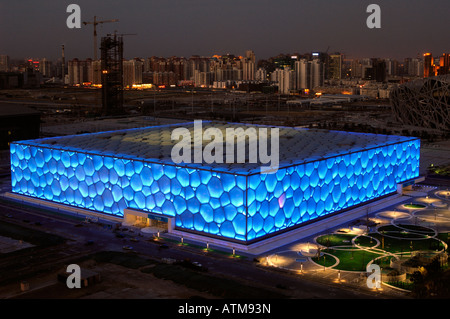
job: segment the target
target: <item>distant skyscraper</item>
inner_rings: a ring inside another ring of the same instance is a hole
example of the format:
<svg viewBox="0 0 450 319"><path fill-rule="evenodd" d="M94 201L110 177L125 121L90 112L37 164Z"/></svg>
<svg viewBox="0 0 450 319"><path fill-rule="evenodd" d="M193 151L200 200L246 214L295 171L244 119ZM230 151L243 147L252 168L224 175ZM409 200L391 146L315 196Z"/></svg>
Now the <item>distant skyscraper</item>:
<svg viewBox="0 0 450 319"><path fill-rule="evenodd" d="M310 61L311 67L311 76L310 81L311 79L310 89L314 89L315 88L323 85L324 83L324 64L320 61L317 59L312 60L314 61Z"/></svg>
<svg viewBox="0 0 450 319"><path fill-rule="evenodd" d="M39 72L45 77L51 77L53 76L52 71L52 62L48 60L45 58L44 58L40 60L39 68Z"/></svg>
<svg viewBox="0 0 450 319"><path fill-rule="evenodd" d="M293 90L296 88L296 74L294 70L293 71L290 67L286 67L283 69L276 69L271 75L271 81L276 82L278 83L279 93L284 94L288 94Z"/></svg>
<svg viewBox="0 0 450 319"><path fill-rule="evenodd" d="M92 65L92 60L88 59L84 61L79 60L76 58L69 61L68 64L68 85L81 85L84 83L93 81L92 74L93 76Z"/></svg>
<svg viewBox="0 0 450 319"><path fill-rule="evenodd" d="M92 75L91 80L93 84L100 85L102 82L102 64L101 60L97 60L92 62Z"/></svg>
<svg viewBox="0 0 450 319"><path fill-rule="evenodd" d="M424 71L423 75L425 79L426 78L434 75L433 72L434 63L433 61L433 57L431 53L428 53L424 54Z"/></svg>
<svg viewBox="0 0 450 319"><path fill-rule="evenodd" d="M254 63L251 59L245 58L243 64L243 80L251 80L251 81L255 80L255 66L256 68L255 61Z"/></svg>
<svg viewBox="0 0 450 319"><path fill-rule="evenodd" d="M8 72L10 70L9 61L9 56L7 55L0 55L0 72Z"/></svg>
<svg viewBox="0 0 450 319"><path fill-rule="evenodd" d="M350 67L351 77L354 78L361 78L363 74L363 66L361 62L357 59L354 59L351 63L351 69Z"/></svg>
<svg viewBox="0 0 450 319"><path fill-rule="evenodd" d="M134 85L142 84L142 79L144 63L141 61L137 59L127 61L123 61L123 83L124 87L131 87Z"/></svg>
<svg viewBox="0 0 450 319"><path fill-rule="evenodd" d="M308 63L305 59L301 59L301 60L295 62L295 69L297 80L297 89L300 90L308 89L309 88L308 81L309 74L308 69Z"/></svg>
<svg viewBox="0 0 450 319"><path fill-rule="evenodd" d="M298 90L313 89L320 86L324 85L324 78L325 74L324 65L319 59L315 59L311 61L307 61L304 59L295 62L295 68L297 88Z"/></svg>
<svg viewBox="0 0 450 319"><path fill-rule="evenodd" d="M263 68L258 68L258 69L255 74L255 80L258 81L266 81L267 79L267 71Z"/></svg>
<svg viewBox="0 0 450 319"><path fill-rule="evenodd" d="M329 56L328 73L328 78L330 79L337 80L341 80L342 76L342 74L343 56L340 54L334 54Z"/></svg>
<svg viewBox="0 0 450 319"><path fill-rule="evenodd" d="M195 71L204 72L210 72L210 63L209 58L202 57L198 56L192 56L187 62L184 66L184 73L187 80L195 81Z"/></svg>
<svg viewBox="0 0 450 319"><path fill-rule="evenodd" d="M405 67L407 63L407 74L410 76L422 76L423 74L423 63L421 59L415 58L411 58L413 59L406 59L405 62Z"/></svg>
<svg viewBox="0 0 450 319"><path fill-rule="evenodd" d="M40 61L37 59L28 59L26 61L28 72L36 73L40 72Z"/></svg>
<svg viewBox="0 0 450 319"><path fill-rule="evenodd" d="M438 75L445 75L450 73L450 54L445 54L445 53L440 57L439 64L439 68Z"/></svg>
<svg viewBox="0 0 450 319"><path fill-rule="evenodd" d="M384 59L384 60L386 64L386 74L390 76L394 76L398 75L398 61L393 59L387 58L389 59Z"/></svg>
<svg viewBox="0 0 450 319"><path fill-rule="evenodd" d="M211 72L204 72L199 70L195 70L194 73L194 80L195 86L200 87L209 87L212 83L212 76Z"/></svg>
<svg viewBox="0 0 450 319"><path fill-rule="evenodd" d="M66 69L65 51L65 45L62 45L61 50L61 79L63 83L65 83Z"/></svg>
<svg viewBox="0 0 450 319"><path fill-rule="evenodd" d="M247 50L245 53L245 58L254 63L256 63L256 57L255 53L251 50Z"/></svg>
<svg viewBox="0 0 450 319"><path fill-rule="evenodd" d="M385 82L386 80L386 64L385 60L381 59L374 59L376 58L372 59L372 67L368 68L366 68L364 77L366 80L370 80L378 82Z"/></svg>

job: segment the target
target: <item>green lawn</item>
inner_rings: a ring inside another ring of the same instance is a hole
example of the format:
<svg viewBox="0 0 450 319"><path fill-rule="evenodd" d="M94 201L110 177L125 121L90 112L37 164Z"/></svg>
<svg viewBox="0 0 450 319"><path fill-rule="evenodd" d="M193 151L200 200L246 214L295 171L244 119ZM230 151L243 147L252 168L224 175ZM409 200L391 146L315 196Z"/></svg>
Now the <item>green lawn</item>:
<svg viewBox="0 0 450 319"><path fill-rule="evenodd" d="M424 208L427 206L420 204L405 204L404 207L408 208L412 208L417 209Z"/></svg>
<svg viewBox="0 0 450 319"><path fill-rule="evenodd" d="M355 239L355 244L356 244L363 247L375 247L377 243L377 242L373 237L367 236L360 236Z"/></svg>
<svg viewBox="0 0 450 319"><path fill-rule="evenodd" d="M417 234L402 230L403 231L393 232L383 232L384 235L397 238L400 239L406 240L411 239L425 239L428 237L425 235Z"/></svg>
<svg viewBox="0 0 450 319"><path fill-rule="evenodd" d="M338 260L334 257L326 254L323 254L321 257L317 258L318 257L313 257L312 260L318 264L322 266L329 267L334 265L337 261Z"/></svg>
<svg viewBox="0 0 450 319"><path fill-rule="evenodd" d="M351 246L351 240L356 236L352 234L327 234L321 236L317 238L317 243L327 247L336 246L348 245Z"/></svg>
<svg viewBox="0 0 450 319"><path fill-rule="evenodd" d="M351 271L366 271L367 264L373 259L381 255L373 253L362 250L353 251L343 250L326 249L324 252L330 253L338 258L340 262L334 269L344 270ZM322 260L312 259L317 263L323 266L324 264Z"/></svg>
<svg viewBox="0 0 450 319"><path fill-rule="evenodd" d="M386 256L379 258L373 262L379 266L384 269L383 270L384 272L392 270L392 269L390 266L390 262L393 257L391 256Z"/></svg>
<svg viewBox="0 0 450 319"><path fill-rule="evenodd" d="M407 240L399 238L393 238L381 235L383 234L374 233L369 235L372 236L380 241L380 243L383 243L382 237L384 237L384 248L382 244L376 248L379 248L393 253L404 252L422 250L430 250L443 249L443 244L436 239L432 238L426 238L419 240Z"/></svg>
<svg viewBox="0 0 450 319"><path fill-rule="evenodd" d="M427 235L434 235L434 231L429 228L417 225L411 225L399 224L398 226L412 231L416 231Z"/></svg>
<svg viewBox="0 0 450 319"><path fill-rule="evenodd" d="M430 235L434 235L434 231L432 229L425 227L417 225L403 224L399 224L397 225L388 225L379 227L378 230L379 232L388 231L386 232L391 232L395 231L400 232L405 231L405 228L406 229L413 232L417 232L421 234Z"/></svg>

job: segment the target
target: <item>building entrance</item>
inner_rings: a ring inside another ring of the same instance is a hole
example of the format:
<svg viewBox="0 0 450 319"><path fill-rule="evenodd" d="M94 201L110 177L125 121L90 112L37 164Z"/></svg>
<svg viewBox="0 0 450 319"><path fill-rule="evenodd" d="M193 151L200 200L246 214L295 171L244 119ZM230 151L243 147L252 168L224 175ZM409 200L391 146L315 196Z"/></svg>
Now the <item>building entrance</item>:
<svg viewBox="0 0 450 319"><path fill-rule="evenodd" d="M136 227L143 229L147 231L155 232L165 232L170 230L171 228L173 218L155 214L128 209L124 209L124 219L123 226Z"/></svg>

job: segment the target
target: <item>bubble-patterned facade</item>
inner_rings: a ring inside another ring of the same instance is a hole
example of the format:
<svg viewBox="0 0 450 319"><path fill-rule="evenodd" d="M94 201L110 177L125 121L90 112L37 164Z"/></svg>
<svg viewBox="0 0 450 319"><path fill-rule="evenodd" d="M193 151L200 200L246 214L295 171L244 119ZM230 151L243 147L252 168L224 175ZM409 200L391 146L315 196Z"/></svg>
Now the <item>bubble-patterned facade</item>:
<svg viewBox="0 0 450 319"><path fill-rule="evenodd" d="M138 142L126 139L134 135L147 138L154 129L150 127L150 132L142 129L95 134L17 142L11 145L12 192L19 194L92 210L120 217L126 207L174 218L176 229L243 243L250 243L282 231L397 191L397 184L419 176L420 140L413 138L387 137L387 144L349 152L339 152L313 160L304 158L297 162L287 163L293 158L281 157L279 170L273 174L262 174L254 167L241 165L244 169L232 169L219 165L177 165L160 156L154 159L136 157L143 151L136 150L136 154L116 152L114 148L102 149L97 145L91 145L93 139L99 139L104 145L107 136L120 136L121 143L114 147L122 147L124 142L130 150ZM166 142L162 140L150 139L152 147L159 147ZM162 147L169 150L173 143ZM285 128L290 135L293 129ZM158 129L167 130L167 126ZM85 140L85 144L76 142Z"/></svg>

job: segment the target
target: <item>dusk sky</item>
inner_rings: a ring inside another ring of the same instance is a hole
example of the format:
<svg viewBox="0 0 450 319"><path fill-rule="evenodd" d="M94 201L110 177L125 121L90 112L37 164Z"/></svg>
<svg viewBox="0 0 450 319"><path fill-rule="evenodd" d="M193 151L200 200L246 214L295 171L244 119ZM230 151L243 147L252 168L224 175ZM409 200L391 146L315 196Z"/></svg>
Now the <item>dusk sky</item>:
<svg viewBox="0 0 450 319"><path fill-rule="evenodd" d="M371 1L353 0L271 0L231 0L225 1L203 0L74 0L70 1L50 0L26 0L12 1L0 0L0 54L7 54L12 58L60 58L61 44L65 44L67 59L93 57L93 27L89 25L70 30L66 25L66 20L69 15L65 10L70 3L81 5L82 21L91 21L95 15L102 19L120 19L119 23L104 24L98 27L99 38L116 30L120 33L138 33L125 38L125 57L176 56L227 54L243 55L245 50L252 49L259 60L282 53L302 53L317 51L342 52L351 58L376 57L401 59L429 52L438 55L450 51L450 44L448 39L450 0L375 0ZM366 25L366 8L371 3L380 4L382 29L369 29Z"/></svg>

